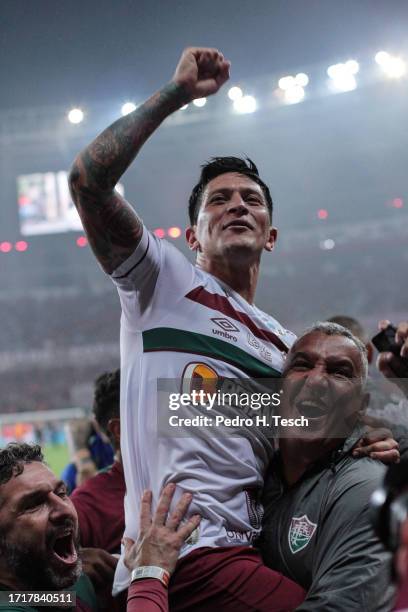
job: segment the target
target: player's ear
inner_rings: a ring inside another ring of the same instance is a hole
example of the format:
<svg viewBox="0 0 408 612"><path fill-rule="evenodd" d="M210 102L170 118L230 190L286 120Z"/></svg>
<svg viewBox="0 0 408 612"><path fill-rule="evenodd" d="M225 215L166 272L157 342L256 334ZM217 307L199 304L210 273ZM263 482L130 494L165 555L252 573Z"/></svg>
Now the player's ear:
<svg viewBox="0 0 408 612"><path fill-rule="evenodd" d="M108 421L107 428L110 433L115 441L116 445L120 445L120 419L116 417L113 417Z"/></svg>
<svg viewBox="0 0 408 612"><path fill-rule="evenodd" d="M186 230L186 239L189 246L190 250L194 251L198 251L200 247L199 241L198 240L196 236L196 227L195 225L193 226L189 226Z"/></svg>
<svg viewBox="0 0 408 612"><path fill-rule="evenodd" d="M271 226L269 229L269 236L264 248L268 251L272 251L275 245L277 239L278 231L275 227Z"/></svg>

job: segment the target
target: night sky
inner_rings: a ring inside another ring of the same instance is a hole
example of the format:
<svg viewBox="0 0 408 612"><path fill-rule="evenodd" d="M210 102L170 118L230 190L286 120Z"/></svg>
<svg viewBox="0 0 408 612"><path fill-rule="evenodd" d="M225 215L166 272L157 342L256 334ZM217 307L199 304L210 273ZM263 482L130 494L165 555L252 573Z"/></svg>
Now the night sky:
<svg viewBox="0 0 408 612"><path fill-rule="evenodd" d="M144 98L170 78L182 49L188 45L217 46L232 62L232 77L237 79L300 68L312 63L341 61L355 55L373 53L382 48L399 53L407 44L408 2L404 0L243 0L206 1L188 0L0 0L0 59L1 89L0 108L82 103L105 98Z"/></svg>

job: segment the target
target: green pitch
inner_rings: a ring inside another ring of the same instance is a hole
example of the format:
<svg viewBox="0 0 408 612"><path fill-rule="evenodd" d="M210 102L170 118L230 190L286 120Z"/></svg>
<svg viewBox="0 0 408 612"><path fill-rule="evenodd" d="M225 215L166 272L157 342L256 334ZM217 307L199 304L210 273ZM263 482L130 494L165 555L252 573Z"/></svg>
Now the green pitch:
<svg viewBox="0 0 408 612"><path fill-rule="evenodd" d="M43 450L46 460L50 467L57 476L60 476L62 470L70 461L67 445L63 444L64 445L48 445L44 446Z"/></svg>

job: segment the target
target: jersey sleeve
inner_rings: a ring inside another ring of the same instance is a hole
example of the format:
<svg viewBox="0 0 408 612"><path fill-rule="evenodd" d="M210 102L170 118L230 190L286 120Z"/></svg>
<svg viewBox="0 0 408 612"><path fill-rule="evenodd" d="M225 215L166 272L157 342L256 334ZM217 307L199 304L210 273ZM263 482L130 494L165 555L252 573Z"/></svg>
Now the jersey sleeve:
<svg viewBox="0 0 408 612"><path fill-rule="evenodd" d="M168 612L168 595L167 588L157 579L146 578L146 579L136 581L131 584L128 591L127 608L127 612Z"/></svg>
<svg viewBox="0 0 408 612"><path fill-rule="evenodd" d="M368 469L367 475L361 474L359 478L346 482L347 476L337 491L333 491L321 517L321 526L319 536L319 545L313 560L313 568L312 583L305 600L297 609L298 612L314 612L318 610L328 610L335 612L370 610L372 612L385 612L391 610L394 594L389 574L390 556L374 533L370 517L369 500L379 481L378 477L370 477Z"/></svg>
<svg viewBox="0 0 408 612"><path fill-rule="evenodd" d="M188 291L193 281L195 273L195 268L181 252L165 240L159 239L144 227L141 241L133 254L112 273L111 278L118 289L124 321L129 327L135 330L142 330L155 318L155 322L182 298Z"/></svg>

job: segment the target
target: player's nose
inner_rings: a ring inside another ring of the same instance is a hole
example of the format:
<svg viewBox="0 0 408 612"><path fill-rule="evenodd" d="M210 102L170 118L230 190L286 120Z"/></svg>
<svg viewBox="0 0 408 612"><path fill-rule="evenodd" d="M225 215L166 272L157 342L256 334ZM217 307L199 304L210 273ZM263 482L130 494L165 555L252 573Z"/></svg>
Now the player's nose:
<svg viewBox="0 0 408 612"><path fill-rule="evenodd" d="M237 191L235 191L231 196L231 198L228 204L228 212L231 212L240 211L242 215L244 213L248 211L247 205L241 194Z"/></svg>

